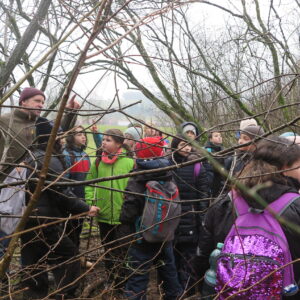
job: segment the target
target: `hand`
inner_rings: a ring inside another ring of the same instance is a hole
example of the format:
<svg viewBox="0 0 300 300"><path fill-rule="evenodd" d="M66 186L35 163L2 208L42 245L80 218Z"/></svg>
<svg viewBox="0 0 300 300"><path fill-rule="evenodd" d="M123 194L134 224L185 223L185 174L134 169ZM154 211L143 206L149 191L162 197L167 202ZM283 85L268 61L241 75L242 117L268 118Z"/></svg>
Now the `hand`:
<svg viewBox="0 0 300 300"><path fill-rule="evenodd" d="M90 127L90 128L93 133L98 133L98 128L96 124L95 124Z"/></svg>
<svg viewBox="0 0 300 300"><path fill-rule="evenodd" d="M76 95L73 95L71 99L68 102L66 106L66 108L71 109L80 109L80 105L75 99Z"/></svg>
<svg viewBox="0 0 300 300"><path fill-rule="evenodd" d="M20 173L21 173L22 169L23 169L22 166L25 166L25 162L21 162L18 167L16 167L17 172Z"/></svg>
<svg viewBox="0 0 300 300"><path fill-rule="evenodd" d="M98 212L99 214L100 208L96 206L91 206L89 211L88 216L93 217L97 216Z"/></svg>

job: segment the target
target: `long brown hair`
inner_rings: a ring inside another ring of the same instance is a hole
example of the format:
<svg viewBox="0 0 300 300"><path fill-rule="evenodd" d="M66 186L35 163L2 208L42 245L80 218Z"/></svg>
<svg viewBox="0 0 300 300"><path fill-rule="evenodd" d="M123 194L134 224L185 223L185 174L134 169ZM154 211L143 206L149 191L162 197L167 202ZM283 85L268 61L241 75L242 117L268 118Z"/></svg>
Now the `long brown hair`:
<svg viewBox="0 0 300 300"><path fill-rule="evenodd" d="M246 186L246 187L251 188L259 184L267 183L268 181L286 184L286 179L283 175L282 172L285 167L290 167L296 161L300 160L300 146L299 146L284 138L278 137L271 137L267 140L264 140L257 143L257 148L253 154L253 158L244 168L239 175L238 181ZM239 190L240 195L244 193Z"/></svg>
<svg viewBox="0 0 300 300"><path fill-rule="evenodd" d="M80 126L76 126L73 128L71 130L66 138L66 147L68 148L72 148L75 144L75 135L79 132L76 132L76 129L81 128L83 133L85 134L86 139L86 143L87 143L87 136L85 132L84 132L85 128L83 126L79 125ZM86 147L86 145L85 144L81 147L83 151Z"/></svg>

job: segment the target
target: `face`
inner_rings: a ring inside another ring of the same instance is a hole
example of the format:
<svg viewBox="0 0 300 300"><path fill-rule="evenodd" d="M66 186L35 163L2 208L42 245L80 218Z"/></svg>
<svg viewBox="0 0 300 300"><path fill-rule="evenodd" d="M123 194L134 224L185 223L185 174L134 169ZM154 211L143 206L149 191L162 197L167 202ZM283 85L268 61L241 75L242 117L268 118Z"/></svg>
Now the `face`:
<svg viewBox="0 0 300 300"><path fill-rule="evenodd" d="M192 131L188 131L184 133L186 134L184 135L187 135L190 139L195 140L196 136L194 132Z"/></svg>
<svg viewBox="0 0 300 300"><path fill-rule="evenodd" d="M132 141L133 137L131 135L126 133L125 136L124 144L128 145L130 148L131 149L133 149L136 143L133 139Z"/></svg>
<svg viewBox="0 0 300 300"><path fill-rule="evenodd" d="M180 149L180 151L178 151L178 154L185 157L188 156L192 149L192 146L183 141L182 141L178 144L177 149Z"/></svg>
<svg viewBox="0 0 300 300"><path fill-rule="evenodd" d="M251 141L251 138L249 136L242 133L241 134L237 144L242 145ZM254 151L255 149L255 145L253 144L249 144L251 145L248 145L244 147L239 148L240 151Z"/></svg>
<svg viewBox="0 0 300 300"><path fill-rule="evenodd" d="M146 137L150 137L157 136L157 131L154 129L147 127L145 130L145 135Z"/></svg>
<svg viewBox="0 0 300 300"><path fill-rule="evenodd" d="M287 166L283 168L286 169L291 169L293 170L285 171L282 173L286 176L287 176L291 177L299 181L300 183L300 160L299 160L295 162L290 166L288 168Z"/></svg>
<svg viewBox="0 0 300 300"><path fill-rule="evenodd" d="M74 144L79 147L81 146L85 146L87 141L85 133L83 131L84 129L80 127L75 129L76 134L74 136Z"/></svg>
<svg viewBox="0 0 300 300"><path fill-rule="evenodd" d="M103 138L102 145L102 149L106 152L110 154L114 154L120 149L122 145L121 144L116 142L111 136L104 135Z"/></svg>
<svg viewBox="0 0 300 300"><path fill-rule="evenodd" d="M221 133L217 132L213 132L212 135L211 139L209 140L214 144L222 144L222 138Z"/></svg>
<svg viewBox="0 0 300 300"><path fill-rule="evenodd" d="M41 110L26 110L27 107L28 108L33 108L42 109L44 106L45 100L43 96L41 95L37 95L35 96L30 98L23 101L22 100L21 106L24 111L25 109L27 113L31 115L36 117L40 116L41 112Z"/></svg>

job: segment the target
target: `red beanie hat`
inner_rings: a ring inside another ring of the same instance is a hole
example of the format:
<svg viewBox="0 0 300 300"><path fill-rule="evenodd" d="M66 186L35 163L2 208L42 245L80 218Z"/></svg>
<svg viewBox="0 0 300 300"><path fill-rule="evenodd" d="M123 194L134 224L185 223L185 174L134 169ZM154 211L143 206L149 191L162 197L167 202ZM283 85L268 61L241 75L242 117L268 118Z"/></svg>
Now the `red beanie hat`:
<svg viewBox="0 0 300 300"><path fill-rule="evenodd" d="M156 136L158 137L147 137L142 139L138 142L136 143L135 150L137 158L147 159L150 158L159 157L163 155L163 150L164 142L161 138L161 137Z"/></svg>
<svg viewBox="0 0 300 300"><path fill-rule="evenodd" d="M21 105L21 102L32 97L37 96L35 95L40 95L44 97L44 99L46 98L44 92L40 90L32 87L26 87L28 88L24 88L20 95L19 101L19 105Z"/></svg>

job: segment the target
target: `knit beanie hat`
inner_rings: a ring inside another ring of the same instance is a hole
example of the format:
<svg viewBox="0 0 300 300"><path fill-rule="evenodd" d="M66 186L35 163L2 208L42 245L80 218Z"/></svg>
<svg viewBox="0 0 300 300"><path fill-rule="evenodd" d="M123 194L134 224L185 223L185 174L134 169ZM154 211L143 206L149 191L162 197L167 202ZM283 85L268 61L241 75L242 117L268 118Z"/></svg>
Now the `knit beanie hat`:
<svg viewBox="0 0 300 300"><path fill-rule="evenodd" d="M36 123L36 130L37 144L47 144L49 140L53 125L49 120L45 118L39 117Z"/></svg>
<svg viewBox="0 0 300 300"><path fill-rule="evenodd" d="M258 125L256 120L252 118L244 120L243 119L240 123L240 130L242 130L247 127L250 126L256 126Z"/></svg>
<svg viewBox="0 0 300 300"><path fill-rule="evenodd" d="M246 127L240 132L243 134L247 135L251 140L264 134L265 133L262 127L261 126L257 126L251 125Z"/></svg>
<svg viewBox="0 0 300 300"><path fill-rule="evenodd" d="M177 149L178 146L180 142L185 141L186 139L183 135L179 134L177 134L176 137L173 138L171 143L171 147L172 151L176 149Z"/></svg>
<svg viewBox="0 0 300 300"><path fill-rule="evenodd" d="M182 132L185 133L189 131L192 131L195 135L196 137L197 133L197 130L195 126L191 124L189 124L185 125L182 129Z"/></svg>
<svg viewBox="0 0 300 300"><path fill-rule="evenodd" d="M21 102L32 97L37 96L35 95L40 95L44 97L44 99L46 99L45 94L41 90L31 87L26 87L28 88L23 88L25 89L21 92L19 100L19 105L21 105Z"/></svg>
<svg viewBox="0 0 300 300"><path fill-rule="evenodd" d="M163 151L164 141L159 137L147 137L140 140L140 141L136 143L135 150L137 158L146 159L150 158L159 157L163 155Z"/></svg>
<svg viewBox="0 0 300 300"><path fill-rule="evenodd" d="M142 129L138 127L130 127L125 130L124 135L127 134L131 135L134 140L136 140L136 141L141 139L142 137Z"/></svg>

